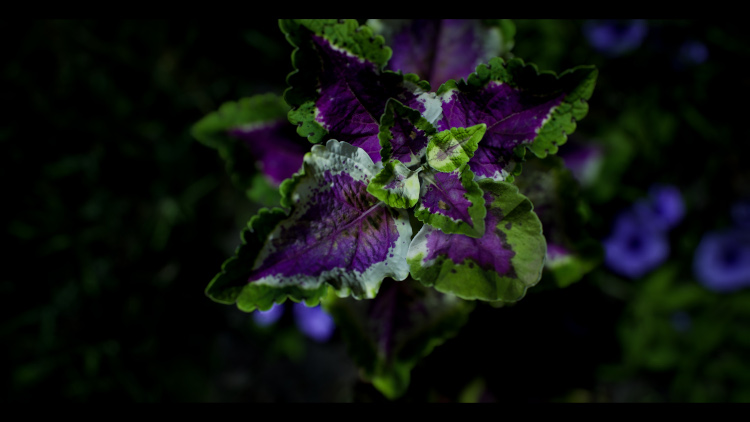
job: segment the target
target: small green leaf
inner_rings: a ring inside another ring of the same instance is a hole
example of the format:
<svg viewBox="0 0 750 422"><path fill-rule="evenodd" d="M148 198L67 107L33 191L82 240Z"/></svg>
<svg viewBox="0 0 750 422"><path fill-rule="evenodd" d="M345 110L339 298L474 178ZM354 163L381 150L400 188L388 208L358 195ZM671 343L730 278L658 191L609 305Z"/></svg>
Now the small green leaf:
<svg viewBox="0 0 750 422"><path fill-rule="evenodd" d="M367 191L377 198L383 201L389 206L397 208L411 208L419 201L420 188L418 174L421 168L415 171L411 171L403 164L397 160L391 160L385 164L384 168L373 178L368 186Z"/></svg>
<svg viewBox="0 0 750 422"><path fill-rule="evenodd" d="M432 136L427 147L427 160L431 167L442 172L452 172L467 163L473 156L478 146L478 142L482 139L486 130L486 124L482 123L468 128L454 127L440 132Z"/></svg>

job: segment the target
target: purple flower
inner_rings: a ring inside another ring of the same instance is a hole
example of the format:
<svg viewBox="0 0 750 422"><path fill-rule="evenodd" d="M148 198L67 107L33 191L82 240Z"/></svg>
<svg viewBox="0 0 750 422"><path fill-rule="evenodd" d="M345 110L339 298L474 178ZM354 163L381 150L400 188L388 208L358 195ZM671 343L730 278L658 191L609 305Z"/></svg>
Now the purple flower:
<svg viewBox="0 0 750 422"><path fill-rule="evenodd" d="M669 253L669 242L664 231L656 229L647 221L641 218L638 213L629 210L620 214L615 222L612 234L604 241L605 253L605 261L608 267L617 273L630 278L637 278L660 265L667 257Z"/></svg>
<svg viewBox="0 0 750 422"><path fill-rule="evenodd" d="M705 235L696 249L693 264L695 276L708 289L719 292L731 292L750 285L750 231L735 229L731 230L710 232Z"/></svg>
<svg viewBox="0 0 750 422"><path fill-rule="evenodd" d="M633 206L641 219L649 221L656 229L663 230L671 229L681 221L685 213L684 203L679 189L673 186L665 185L657 185L650 187L648 200L640 200Z"/></svg>
<svg viewBox="0 0 750 422"><path fill-rule="evenodd" d="M647 32L647 23L643 20L615 21L607 20L602 21L587 21L583 27L583 31L591 46L598 51L609 56L618 56L636 49L642 44Z"/></svg>
<svg viewBox="0 0 750 422"><path fill-rule="evenodd" d="M257 311L252 314L254 320L257 325L262 326L268 326L274 324L283 314L284 309L283 305L273 304L272 308L266 311Z"/></svg>
<svg viewBox="0 0 750 422"><path fill-rule="evenodd" d="M303 303L294 303L293 308L294 317L299 330L312 339L319 342L326 342L333 334L335 327L332 317L323 310L320 306L312 307L308 307Z"/></svg>
<svg viewBox="0 0 750 422"><path fill-rule="evenodd" d="M693 40L689 40L682 45L679 52L680 61L685 64L694 65L704 63L708 57L708 50L705 44L699 41Z"/></svg>

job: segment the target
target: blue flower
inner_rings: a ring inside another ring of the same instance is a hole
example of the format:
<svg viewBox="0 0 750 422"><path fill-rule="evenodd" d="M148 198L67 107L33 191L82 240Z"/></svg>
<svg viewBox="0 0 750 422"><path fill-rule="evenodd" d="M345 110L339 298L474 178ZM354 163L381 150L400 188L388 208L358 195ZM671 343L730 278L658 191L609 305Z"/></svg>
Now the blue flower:
<svg viewBox="0 0 750 422"><path fill-rule="evenodd" d="M646 219L641 218L638 213L628 210L619 215L616 220L610 237L604 241L605 255L605 262L609 268L621 275L631 278L638 278L660 265L667 257L669 253L669 243L665 232L656 228Z"/></svg>
<svg viewBox="0 0 750 422"><path fill-rule="evenodd" d="M648 221L658 229L665 231L674 227L683 219L685 212L685 206L679 189L673 186L665 185L656 185L651 187L648 199L639 201L633 206L641 219Z"/></svg>
<svg viewBox="0 0 750 422"><path fill-rule="evenodd" d="M320 305L313 307L308 307L303 303L293 303L293 316L298 329L308 337L318 342L325 342L332 336L335 329L335 325L332 317L323 310ZM272 325L280 319L284 311L284 305L274 304L271 309L264 311L255 311L252 315L256 324L263 327Z"/></svg>
<svg viewBox="0 0 750 422"><path fill-rule="evenodd" d="M704 43L694 40L689 40L682 44L679 53L679 57L681 62L686 64L693 65L704 63L708 57L708 49Z"/></svg>
<svg viewBox="0 0 750 422"><path fill-rule="evenodd" d="M320 306L312 307L308 307L302 303L294 303L293 308L294 318L299 329L310 338L321 343L327 341L333 334L335 327L332 317L323 310Z"/></svg>
<svg viewBox="0 0 750 422"><path fill-rule="evenodd" d="M695 276L706 288L718 292L732 292L750 285L750 231L739 229L716 231L705 234L696 250L693 263Z"/></svg>
<svg viewBox="0 0 750 422"><path fill-rule="evenodd" d="M283 314L284 309L283 305L273 304L272 308L266 311L255 311L252 315L254 320L257 325L262 326L268 326L274 324Z"/></svg>
<svg viewBox="0 0 750 422"><path fill-rule="evenodd" d="M640 46L645 38L647 31L647 23L643 20L617 21L604 20L606 21L587 21L583 27L583 31L591 46L598 51L609 56L618 56L636 49Z"/></svg>

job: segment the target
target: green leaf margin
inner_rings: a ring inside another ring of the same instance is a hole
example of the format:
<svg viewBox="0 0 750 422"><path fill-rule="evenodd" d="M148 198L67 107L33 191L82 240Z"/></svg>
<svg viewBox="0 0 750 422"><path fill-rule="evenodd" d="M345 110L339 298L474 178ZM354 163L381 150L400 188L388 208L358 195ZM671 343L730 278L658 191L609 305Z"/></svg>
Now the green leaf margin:
<svg viewBox="0 0 750 422"><path fill-rule="evenodd" d="M289 120L298 126L297 133L306 138L312 143L321 143L328 132L322 125L315 120L316 108L315 103L319 96L317 92L318 84L318 73L315 67L319 61L316 50L310 43L310 35L314 34L323 37L336 47L341 48L360 58L374 63L378 69L382 69L393 54L390 48L386 46L383 36L375 36L371 28L359 25L355 19L279 19L279 27L294 48L291 57L294 70L287 76L288 87L284 93L284 99L292 108L288 114ZM402 77L402 75L389 72L395 76ZM312 68L306 68L308 62Z"/></svg>
<svg viewBox="0 0 750 422"><path fill-rule="evenodd" d="M288 298L296 302L304 300L308 306L316 306L327 293L327 284L323 284L320 288L313 290L307 290L294 286L290 286L281 288L248 283L247 275L251 273L256 259L268 236L278 224L288 217L285 211L279 208L268 209L264 208L260 210L258 214L251 219L241 233L242 244L237 248L235 255L224 262L222 266L222 271L213 278L205 290L206 295L215 302L223 304L236 304L239 309L246 312L251 312L255 310L268 310L276 303L282 303Z"/></svg>
<svg viewBox="0 0 750 422"><path fill-rule="evenodd" d="M476 238L484 236L485 230L485 219L487 212L482 190L478 182L474 180L475 176L466 163L464 166L453 171L458 173L462 185L466 191L465 197L472 203L468 210L469 215L472 219L473 227L464 221L457 221L441 214L432 213L418 201L413 215L420 221L435 227L448 234L461 234ZM422 197L423 190L429 189L429 182L421 181L420 198ZM424 172L420 173L420 178L429 175L432 170L429 170Z"/></svg>
<svg viewBox="0 0 750 422"><path fill-rule="evenodd" d="M470 259L460 263L455 263L446 256L438 256L430 266L423 266L423 252L407 259L412 277L427 285L445 293L450 293L467 300L514 302L523 298L528 288L538 283L541 278L546 254L546 241L543 235L541 222L534 212L532 202L520 193L517 187L509 183L483 179L478 183L483 190L492 192L496 199L487 207L499 208L504 216L496 226L503 234L507 243L511 246L515 254L510 260L516 277L501 276L493 270L484 270Z"/></svg>
<svg viewBox="0 0 750 422"><path fill-rule="evenodd" d="M256 189L264 190L264 186L259 186L257 165L255 160L242 142L230 136L227 131L233 128L255 123L263 123L281 120L287 120L287 115L290 109L281 97L272 93L266 93L223 103L217 110L206 115L192 126L191 135L201 143L216 150L221 158L225 163L225 168L235 186L245 191L247 196L252 198Z"/></svg>
<svg viewBox="0 0 750 422"><path fill-rule="evenodd" d="M531 143L524 145L540 158L558 152L558 147L567 141L567 136L575 131L577 121L583 119L588 112L588 101L593 93L599 71L593 66L579 66L566 70L558 76L552 71L539 71L536 65L532 63L526 64L521 58L514 58L506 62L500 56L490 60L488 64L480 64L466 81L449 80L439 87L436 95L440 96L451 90L466 92L482 89L489 81L497 81L522 90L533 95L553 95L557 93L566 93L562 103L554 108L551 116L540 129L537 135Z"/></svg>

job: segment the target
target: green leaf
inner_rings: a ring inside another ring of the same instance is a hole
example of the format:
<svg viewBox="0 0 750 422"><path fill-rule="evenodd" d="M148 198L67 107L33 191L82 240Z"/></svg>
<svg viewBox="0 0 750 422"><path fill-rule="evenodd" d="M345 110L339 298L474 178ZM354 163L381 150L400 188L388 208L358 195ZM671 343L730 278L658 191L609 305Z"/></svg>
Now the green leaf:
<svg viewBox="0 0 750 422"><path fill-rule="evenodd" d="M586 204L581 197L579 185L560 157L550 156L543 159L532 156L525 164L523 177L517 178L514 182L519 189L534 205L534 211L542 223L544 235L547 243L547 258L545 264L544 280L553 280L558 287L565 287L578 281L600 263L603 255L601 243L590 235L585 212Z"/></svg>
<svg viewBox="0 0 750 422"><path fill-rule="evenodd" d="M443 172L451 172L461 167L469 162L477 148L479 142L483 137L487 127L484 123L466 128L456 127L445 130L436 134L431 137L428 145L426 154L429 165L436 170Z"/></svg>
<svg viewBox="0 0 750 422"><path fill-rule="evenodd" d="M397 208L410 208L414 206L419 199L420 190L418 174L421 168L415 171L411 171L403 164L397 160L391 160L385 164L384 168L374 177L368 186L367 191L377 198L383 201L389 206Z"/></svg>

